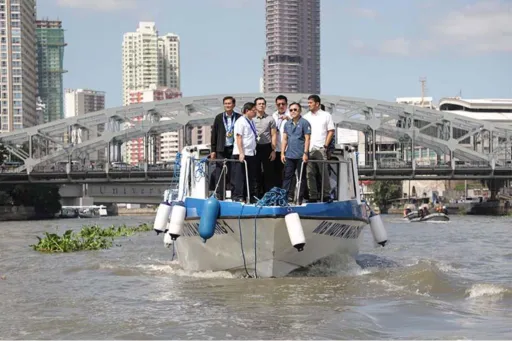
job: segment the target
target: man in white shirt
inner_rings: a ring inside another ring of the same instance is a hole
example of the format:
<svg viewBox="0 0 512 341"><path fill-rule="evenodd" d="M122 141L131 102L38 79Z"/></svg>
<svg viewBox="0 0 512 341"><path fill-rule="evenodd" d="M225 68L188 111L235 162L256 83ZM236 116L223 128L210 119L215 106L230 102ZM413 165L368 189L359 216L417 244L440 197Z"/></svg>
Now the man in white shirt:
<svg viewBox="0 0 512 341"><path fill-rule="evenodd" d="M274 180L275 178L274 186L278 187L282 187L284 166L281 160L281 143L282 137L281 132L283 131L285 124L291 117L288 108L288 102L287 97L283 95L278 95L275 100L276 106L278 110L272 116L275 121L276 125L277 134L276 147L276 157L273 162L274 166Z"/></svg>
<svg viewBox="0 0 512 341"><path fill-rule="evenodd" d="M249 196L251 202L255 202L254 196L257 195L257 177L259 173L258 167L259 163L256 155L256 151L258 139L257 131L253 119L256 115L256 108L255 103L248 103L244 104L242 112L244 116L237 120L234 127L235 141L233 152L233 158L240 160L234 166L234 189L232 197L233 201L244 201L247 193L247 180L249 183ZM247 164L247 168L248 178L246 178L245 163Z"/></svg>
<svg viewBox="0 0 512 341"><path fill-rule="evenodd" d="M309 160L328 160L327 154L329 146L334 135L335 127L331 114L321 110L321 101L319 95L312 95L308 97L308 104L310 111L304 117L311 125L310 151ZM330 195L330 186L328 164L323 165L309 162L307 165L307 179L309 194L309 202L325 201L329 202L332 201ZM317 179L323 181L323 193L318 193L322 190L318 186ZM321 180L322 174L323 167L323 177Z"/></svg>

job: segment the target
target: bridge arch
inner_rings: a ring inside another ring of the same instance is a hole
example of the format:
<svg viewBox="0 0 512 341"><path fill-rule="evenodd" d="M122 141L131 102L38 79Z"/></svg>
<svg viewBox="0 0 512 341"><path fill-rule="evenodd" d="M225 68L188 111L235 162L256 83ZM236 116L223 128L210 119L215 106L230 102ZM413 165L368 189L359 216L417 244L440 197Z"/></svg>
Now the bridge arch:
<svg viewBox="0 0 512 341"><path fill-rule="evenodd" d="M110 108L80 116L55 121L37 126L0 135L0 140L9 151L23 159L26 167L30 169L38 165L65 160L78 153L90 153L114 144L123 143L134 138L179 130L185 126L189 127L211 125L216 114L223 111L222 100L227 94L205 96L188 97ZM327 110L332 113L334 121L338 127L361 131L375 139L376 135L397 139L407 139L413 146L422 146L461 160L476 161L511 160L512 126L472 119L451 113L380 100L329 95L322 95L321 99ZM228 94L236 98L238 111L245 102L253 101L257 97L263 97L267 100L269 112L276 110L274 103L277 93L250 93L248 94ZM486 141L480 137L481 145L488 147L478 150L467 145L468 138L474 140L483 130L488 131ZM290 102L298 102L306 107L309 94L293 93L285 94ZM57 145L45 152L34 153L35 145L42 142ZM69 138L75 131L88 132L88 138L77 141ZM19 147L24 144L28 146L28 152ZM143 117L141 121L134 122L135 117ZM64 135L68 135L68 140L61 140Z"/></svg>

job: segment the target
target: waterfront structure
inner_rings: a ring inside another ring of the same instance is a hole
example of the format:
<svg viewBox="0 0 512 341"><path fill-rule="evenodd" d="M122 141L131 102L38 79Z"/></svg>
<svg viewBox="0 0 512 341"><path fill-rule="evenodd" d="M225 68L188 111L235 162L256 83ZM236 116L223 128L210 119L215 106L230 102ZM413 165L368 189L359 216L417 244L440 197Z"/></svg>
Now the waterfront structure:
<svg viewBox="0 0 512 341"><path fill-rule="evenodd" d="M264 92L269 93L320 93L320 0L266 0L266 54L263 67L264 81Z"/></svg>
<svg viewBox="0 0 512 341"><path fill-rule="evenodd" d="M462 116L480 120L507 123L509 124L512 120L512 98L508 99L464 99L460 97L447 97L441 99L439 103L439 110L452 112Z"/></svg>
<svg viewBox="0 0 512 341"><path fill-rule="evenodd" d="M123 105L181 97L180 58L180 39L178 35L171 33L160 36L154 22L140 22L136 32L129 32L124 34L122 49L123 65ZM159 161L162 155L168 155L175 151L183 139L178 132L166 133L150 147L155 149L156 153L148 153L144 147L144 139L140 138L125 143L125 162L135 164L149 159L145 155L155 155L159 160L150 160L154 162ZM132 123L140 121L143 117L135 117Z"/></svg>
<svg viewBox="0 0 512 341"><path fill-rule="evenodd" d="M36 107L37 81L36 36L36 0L30 0L16 1L12 0L1 1L0 10L0 41L2 50L0 56L1 77L0 82L1 87L0 118L0 133L23 129L39 124Z"/></svg>
<svg viewBox="0 0 512 341"><path fill-rule="evenodd" d="M64 118L63 87L63 74L67 71L63 69L64 49L66 45L64 39L64 31L62 28L62 22L57 20L38 20L36 23L37 27L36 32L37 39L38 95L45 107L42 123L46 123L52 121Z"/></svg>
<svg viewBox="0 0 512 341"><path fill-rule="evenodd" d="M395 99L397 103L411 105L419 107L432 109L436 109L436 108L433 101L433 97L400 97Z"/></svg>

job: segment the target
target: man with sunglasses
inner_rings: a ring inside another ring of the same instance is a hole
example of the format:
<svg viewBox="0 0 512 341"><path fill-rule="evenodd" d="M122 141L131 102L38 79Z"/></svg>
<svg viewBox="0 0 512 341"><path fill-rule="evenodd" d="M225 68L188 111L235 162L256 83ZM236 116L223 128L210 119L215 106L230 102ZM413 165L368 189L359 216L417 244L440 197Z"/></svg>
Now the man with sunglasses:
<svg viewBox="0 0 512 341"><path fill-rule="evenodd" d="M219 180L223 167L222 160L227 159L233 159L233 149L235 141L234 130L235 122L242 116L238 113L234 112L234 108L236 104L236 100L231 96L227 96L223 98L224 112L217 115L215 118L211 134L211 160L220 160L215 163L215 167L213 180L209 189L215 189L215 186ZM231 175L232 171L232 162L227 162L227 174L225 174L226 184L232 191L234 186L234 182ZM225 189L223 187L224 183L221 179L217 191L217 195L224 200L226 196Z"/></svg>
<svg viewBox="0 0 512 341"><path fill-rule="evenodd" d="M283 131L285 123L290 119L290 113L288 109L288 101L287 97L283 95L278 95L275 100L277 111L273 115L276 125L277 138L276 143L276 157L274 163L274 186L281 187L283 180L283 164L281 161L281 144L282 136L281 132Z"/></svg>
<svg viewBox="0 0 512 341"><path fill-rule="evenodd" d="M299 103L292 103L289 108L290 114L292 119L287 121L282 132L282 146L281 161L284 165L284 172L283 189L287 191L288 197L290 197L290 191L292 180L297 172L299 179L299 193L298 200L296 204L301 205L302 203L306 186L306 171L303 167L303 164L308 162L309 156L309 150L311 131L311 126L308 121L301 117L301 107Z"/></svg>

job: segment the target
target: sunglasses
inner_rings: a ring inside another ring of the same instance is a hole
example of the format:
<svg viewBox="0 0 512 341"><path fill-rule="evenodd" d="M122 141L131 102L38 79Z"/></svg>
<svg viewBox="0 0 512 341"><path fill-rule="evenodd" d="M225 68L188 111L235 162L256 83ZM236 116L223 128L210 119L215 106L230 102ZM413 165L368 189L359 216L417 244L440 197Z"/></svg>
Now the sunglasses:
<svg viewBox="0 0 512 341"><path fill-rule="evenodd" d="M297 111L298 113L299 109L298 108L297 108L290 109L290 112L296 112Z"/></svg>

